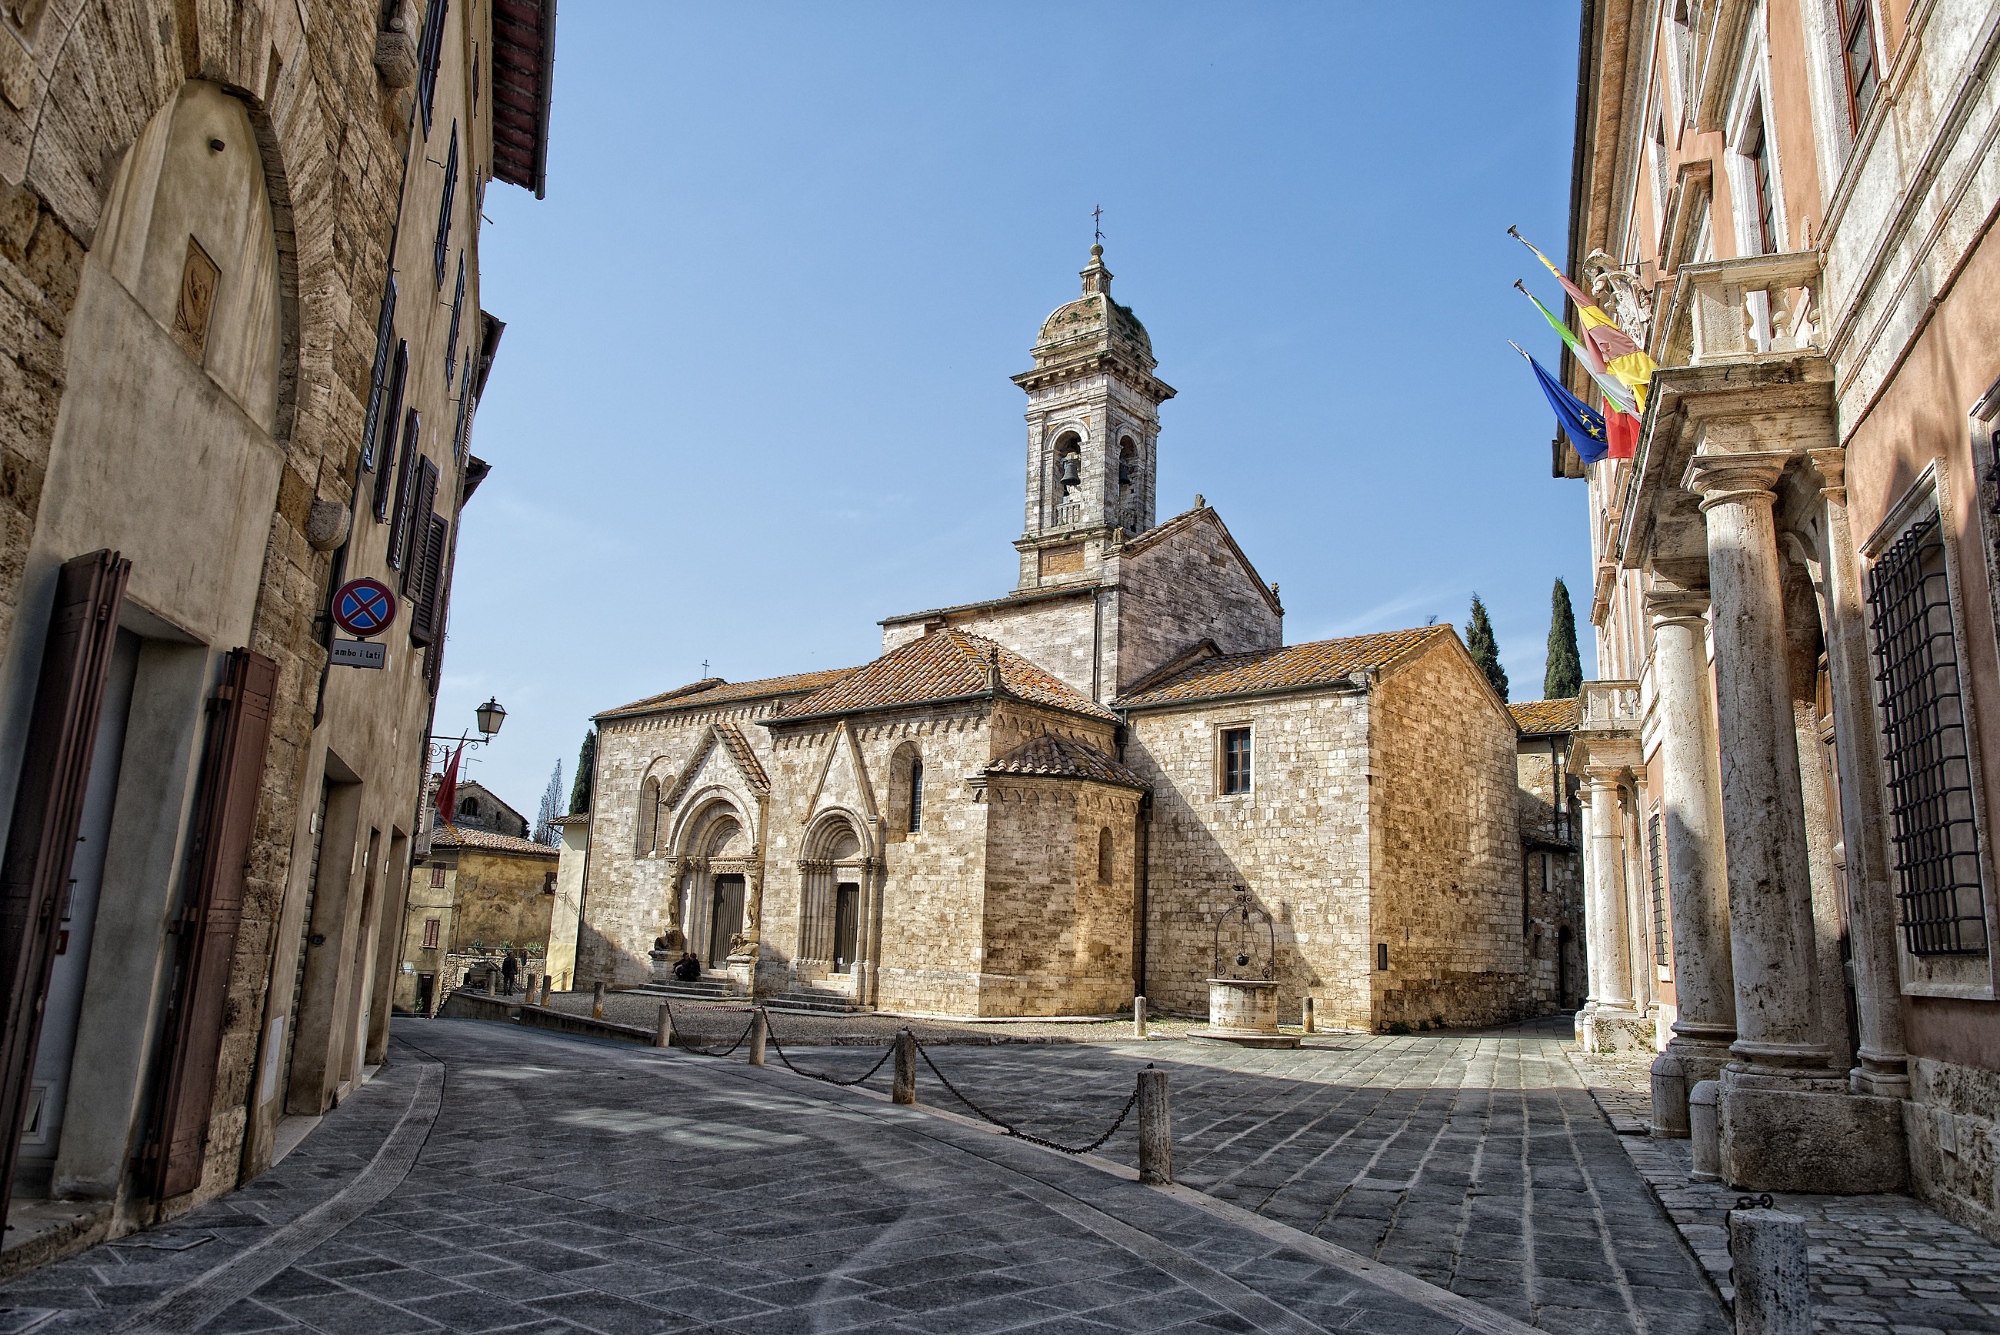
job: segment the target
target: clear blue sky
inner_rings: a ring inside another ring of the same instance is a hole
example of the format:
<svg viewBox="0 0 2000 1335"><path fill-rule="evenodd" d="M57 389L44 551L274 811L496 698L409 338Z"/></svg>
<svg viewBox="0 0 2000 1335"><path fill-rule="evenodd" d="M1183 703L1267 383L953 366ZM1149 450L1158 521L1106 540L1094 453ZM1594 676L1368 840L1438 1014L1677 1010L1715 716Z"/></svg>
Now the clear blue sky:
<svg viewBox="0 0 2000 1335"><path fill-rule="evenodd" d="M1523 276L1553 305L1561 292L1509 236L1509 223L1559 254L1567 205L1576 61L1576 0L1528 3L649 4L593 0L561 10L547 200L496 184L485 199L483 305L509 324L477 422L473 450L495 468L465 512L437 729L456 731L490 693L510 710L504 733L469 772L531 815L558 757L566 789L589 714L713 673L733 680L862 663L879 653L881 616L1005 594L1015 581L1025 443L1024 397L1012 383L1047 312L1075 296L1100 203L1115 295L1146 324L1174 399L1161 410L1160 517L1204 494L1286 605L1288 643L1449 620L1463 629L1475 589L1490 606L1516 701L1540 696L1552 579L1561 574L1587 615L1589 565L1584 484L1549 477L1551 417L1509 337L1554 365L1554 338L1509 284Z"/></svg>

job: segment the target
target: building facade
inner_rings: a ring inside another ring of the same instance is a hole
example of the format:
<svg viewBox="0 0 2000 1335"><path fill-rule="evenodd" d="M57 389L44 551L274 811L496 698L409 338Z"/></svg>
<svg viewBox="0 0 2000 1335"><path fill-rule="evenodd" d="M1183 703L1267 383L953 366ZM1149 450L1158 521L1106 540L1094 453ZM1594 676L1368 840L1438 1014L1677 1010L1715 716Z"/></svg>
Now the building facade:
<svg viewBox="0 0 2000 1335"><path fill-rule="evenodd" d="M2000 425L1999 251L1987 231L2000 201L1991 98L1998 10L1976 0L1768 0L1764 3L1591 0L1585 4L1569 266L1657 360L1636 455L1588 469L1598 664L1571 762L1588 787L1590 1021L1600 1034L1666 1038L1655 1072L1655 1124L1684 1135L1689 1086L1717 1080L1722 1173L1743 1187L1845 1191L1912 1188L1961 1220L2000 1238L2000 985L1994 836L2000 757L2000 515L1995 427ZM1670 928L1668 963L1649 974L1636 871L1658 861ZM1558 474L1585 474L1559 442Z"/></svg>
<svg viewBox="0 0 2000 1335"><path fill-rule="evenodd" d="M650 978L653 952L690 950L740 990L912 1012L993 1015L1104 1014L1146 994L1157 1009L1203 1013L1211 975L1268 970L1289 1015L1311 995L1322 1018L1357 1029L1494 1022L1530 1010L1514 723L1449 626L1285 647L1279 599L1207 503L1155 522L1158 407L1171 397L1137 316L1113 300L1100 246L1082 273L1083 294L1046 319L1019 385L1027 394L1026 510L1016 589L1003 597L885 619L882 656L862 667L733 684L710 678L599 715L577 978L627 986ZM1246 907L1259 935L1253 950L1220 944Z"/></svg>
<svg viewBox="0 0 2000 1335"><path fill-rule="evenodd" d="M566 985L573 970L576 898L558 894L559 848L472 826L449 824L434 829L429 857L412 876L401 934L400 963L391 999L397 1009L423 1015L432 1015L455 982L448 961L451 955L526 953L529 972Z"/></svg>
<svg viewBox="0 0 2000 1335"><path fill-rule="evenodd" d="M7 1001L0 1098L16 1217L8 1247L73 1245L175 1214L263 1170L284 1109L318 1114L380 1056L459 509L482 470L464 446L499 327L477 309L477 198L491 176L540 188L553 4L357 4L32 2L0 8L0 289L5 410L0 419L0 804L6 842L0 961ZM382 669L329 667L331 590L360 574L379 578L400 595ZM24 1201L71 1201L64 1237L49 1236ZM535 17L525 44L493 40L525 12ZM508 122L525 96L531 133L518 137Z"/></svg>

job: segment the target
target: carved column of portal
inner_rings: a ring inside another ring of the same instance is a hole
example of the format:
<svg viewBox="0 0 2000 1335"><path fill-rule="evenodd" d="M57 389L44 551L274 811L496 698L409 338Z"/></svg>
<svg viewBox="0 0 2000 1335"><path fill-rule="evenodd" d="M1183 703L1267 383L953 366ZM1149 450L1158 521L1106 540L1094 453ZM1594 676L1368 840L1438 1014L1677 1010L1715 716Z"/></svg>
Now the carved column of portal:
<svg viewBox="0 0 2000 1335"><path fill-rule="evenodd" d="M1589 883L1587 887L1586 924L1592 1007L1597 1015L1612 1013L1627 1017L1635 1014L1631 983L1631 964L1624 861L1623 816L1620 789L1623 767L1591 764L1583 771L1589 783Z"/></svg>
<svg viewBox="0 0 2000 1335"><path fill-rule="evenodd" d="M1759 453L1697 456L1690 465L1691 488L1701 493L1707 535L1716 655L1721 776L1738 1033L1731 1053L1746 1069L1781 1075L1799 1072L1824 1074L1829 1053L1818 1028L1810 872L1789 686L1785 626L1772 490L1790 455Z"/></svg>
<svg viewBox="0 0 2000 1335"><path fill-rule="evenodd" d="M1786 653L1785 624L1772 492L1790 452L1696 455L1683 485L1701 494L1708 541L1731 938L1738 1034L1720 1084L1721 1175L1732 1185L1765 1190L1868 1192L1900 1189L1908 1180L1901 1133L1901 1105L1895 1099L1850 1097L1845 1074L1832 1071L1820 1023L1811 877Z"/></svg>
<svg viewBox="0 0 2000 1335"><path fill-rule="evenodd" d="M1872 676L1863 630L1861 594L1848 517L1843 450L1819 450L1810 456L1824 480L1825 524L1824 580L1828 622L1827 651L1842 802L1842 823L1858 1028L1857 1064L1849 1075L1854 1092L1896 1098L1908 1097L1909 1083L1903 1033L1895 902L1883 836L1888 824L1881 805L1882 785L1874 722Z"/></svg>
<svg viewBox="0 0 2000 1335"><path fill-rule="evenodd" d="M1653 672L1662 772L1662 831L1666 845L1677 1014L1663 1059L1682 1078L1655 1084L1656 1098L1665 1090L1674 1106L1654 1108L1654 1125L1669 1134L1685 1133L1687 1091L1695 1082L1719 1078L1736 1031L1720 777L1706 641L1707 594L1658 583L1648 597L1653 635Z"/></svg>

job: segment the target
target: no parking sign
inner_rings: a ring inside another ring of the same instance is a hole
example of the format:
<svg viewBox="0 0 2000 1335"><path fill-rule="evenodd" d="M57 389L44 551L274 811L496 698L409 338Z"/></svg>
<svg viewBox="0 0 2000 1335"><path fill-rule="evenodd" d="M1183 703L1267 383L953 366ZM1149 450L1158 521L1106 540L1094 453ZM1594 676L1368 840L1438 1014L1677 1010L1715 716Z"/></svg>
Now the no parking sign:
<svg viewBox="0 0 2000 1335"><path fill-rule="evenodd" d="M335 592L331 611L334 620L339 627L360 638L366 638L379 633L393 622L396 612L396 598L392 591L379 580L363 577L345 583Z"/></svg>

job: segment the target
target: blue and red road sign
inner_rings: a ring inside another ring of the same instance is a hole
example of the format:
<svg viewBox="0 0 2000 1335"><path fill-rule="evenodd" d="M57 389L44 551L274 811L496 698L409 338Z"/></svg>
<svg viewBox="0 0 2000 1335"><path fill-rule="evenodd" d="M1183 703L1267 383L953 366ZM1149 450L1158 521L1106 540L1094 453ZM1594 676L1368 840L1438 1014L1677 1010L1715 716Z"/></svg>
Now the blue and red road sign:
<svg viewBox="0 0 2000 1335"><path fill-rule="evenodd" d="M342 629L360 638L365 638L379 633L393 622L396 612L396 597L387 586L378 580L364 577L347 582L336 591L332 603L332 618Z"/></svg>

